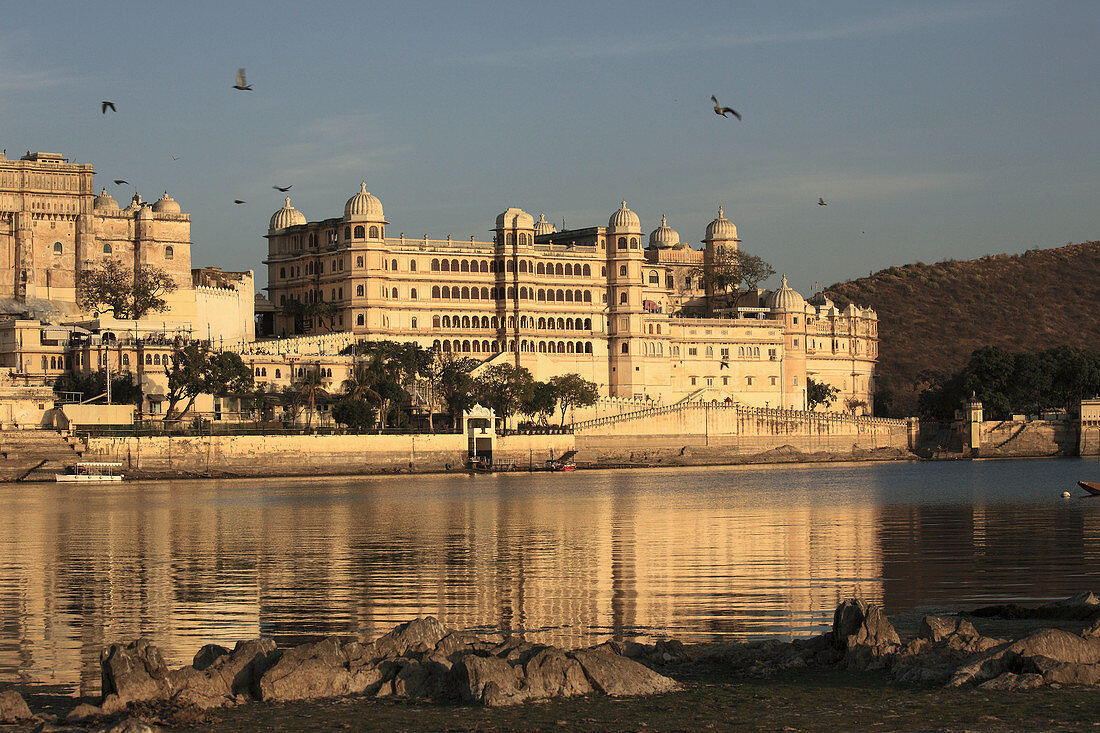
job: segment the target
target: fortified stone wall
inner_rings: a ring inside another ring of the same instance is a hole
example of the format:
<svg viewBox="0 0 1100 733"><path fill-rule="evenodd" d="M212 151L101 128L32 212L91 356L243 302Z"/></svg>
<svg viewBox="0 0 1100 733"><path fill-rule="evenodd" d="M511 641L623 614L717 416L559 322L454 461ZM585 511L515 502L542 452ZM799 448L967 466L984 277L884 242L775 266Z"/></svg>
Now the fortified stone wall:
<svg viewBox="0 0 1100 733"><path fill-rule="evenodd" d="M1074 455L1078 453L1079 427L1072 421L1007 421L983 421L981 425L979 457L1033 457L1059 455ZM1100 450L1100 431L1094 431L1092 438L1093 452Z"/></svg>

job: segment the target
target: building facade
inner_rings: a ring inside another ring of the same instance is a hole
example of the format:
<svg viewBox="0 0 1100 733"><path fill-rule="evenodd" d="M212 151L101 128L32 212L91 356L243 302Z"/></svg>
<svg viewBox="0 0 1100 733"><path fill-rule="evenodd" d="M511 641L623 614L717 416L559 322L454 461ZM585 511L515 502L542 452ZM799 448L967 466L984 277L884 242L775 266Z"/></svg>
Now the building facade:
<svg viewBox="0 0 1100 733"><path fill-rule="evenodd" d="M510 207L496 218L491 241L389 237L381 201L363 186L346 202L343 216L311 222L287 200L268 223L268 297L274 309L273 328L276 337L346 332L356 339L414 341L425 347L485 360L506 359L530 369L537 380L574 372L598 384L604 396L645 398L667 402L687 398L728 399L764 407L805 408L807 377L838 387L841 400L861 411L870 407L878 338L876 313L851 305L842 310L824 298L810 303L785 283L776 291L758 291L716 318L695 315L714 312L718 294L706 292L704 273L726 252L740 246L736 227L721 210L707 227L701 251L685 245L665 219L646 237L639 218L623 201L604 226L558 231L540 215L539 221L520 209Z"/></svg>

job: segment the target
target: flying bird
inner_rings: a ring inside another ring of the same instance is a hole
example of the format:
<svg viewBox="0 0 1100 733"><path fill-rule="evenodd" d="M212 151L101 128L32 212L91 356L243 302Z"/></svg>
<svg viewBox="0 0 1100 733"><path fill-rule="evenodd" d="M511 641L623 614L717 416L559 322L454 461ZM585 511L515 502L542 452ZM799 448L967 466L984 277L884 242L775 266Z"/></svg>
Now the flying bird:
<svg viewBox="0 0 1100 733"><path fill-rule="evenodd" d="M113 182L117 185L129 185L129 182L123 179L114 179Z"/></svg>
<svg viewBox="0 0 1100 733"><path fill-rule="evenodd" d="M720 369L723 368L729 369L729 362L724 360L720 362Z"/></svg>
<svg viewBox="0 0 1100 733"><path fill-rule="evenodd" d="M292 188L292 184L285 187L281 187L277 185L273 185L272 188L281 192L285 192L289 191L290 188Z"/></svg>
<svg viewBox="0 0 1100 733"><path fill-rule="evenodd" d="M234 199L234 204L244 204L248 202L242 200L236 199L235 201Z"/></svg>
<svg viewBox="0 0 1100 733"><path fill-rule="evenodd" d="M236 84L232 87L238 90L246 90L251 91L252 89L251 85L246 83L245 76L245 68L240 68L237 73Z"/></svg>
<svg viewBox="0 0 1100 733"><path fill-rule="evenodd" d="M729 114L731 114L739 120L742 120L741 114L732 108L720 106L718 101L715 96L711 95L714 102L714 110L716 114L725 117Z"/></svg>
<svg viewBox="0 0 1100 733"><path fill-rule="evenodd" d="M821 206L826 206L827 204L823 199L822 197L819 197L818 205Z"/></svg>
<svg viewBox="0 0 1100 733"><path fill-rule="evenodd" d="M175 161L180 159L180 156L173 155L171 159Z"/></svg>
<svg viewBox="0 0 1100 733"><path fill-rule="evenodd" d="M101 113L104 115L109 107L112 112L116 111L115 104L110 101L101 101Z"/></svg>

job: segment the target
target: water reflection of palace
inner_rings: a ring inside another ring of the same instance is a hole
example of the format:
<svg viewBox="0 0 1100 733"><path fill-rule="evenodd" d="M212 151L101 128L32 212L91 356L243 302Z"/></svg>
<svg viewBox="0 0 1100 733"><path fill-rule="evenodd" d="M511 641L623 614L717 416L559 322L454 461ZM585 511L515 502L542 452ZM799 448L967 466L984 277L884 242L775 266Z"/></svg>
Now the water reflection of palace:
<svg viewBox="0 0 1100 733"><path fill-rule="evenodd" d="M564 646L584 646L609 637L703 639L815 633L839 600L856 593L871 600L882 599L879 509L872 506L813 506L810 494L785 493L780 501L759 501L702 491L639 490L634 474L603 472L581 482L554 484L552 476L512 476L487 483L484 477L431 477L310 483L271 482L125 484L116 488L60 489L51 485L0 489L0 616L0 677L70 684L89 694L99 686L98 653L106 644L143 635L156 641L172 665L186 664L201 645L270 634L286 645L324 634L359 634L369 639L410 618L433 614L452 627L512 631ZM706 483L706 472L685 479Z"/></svg>

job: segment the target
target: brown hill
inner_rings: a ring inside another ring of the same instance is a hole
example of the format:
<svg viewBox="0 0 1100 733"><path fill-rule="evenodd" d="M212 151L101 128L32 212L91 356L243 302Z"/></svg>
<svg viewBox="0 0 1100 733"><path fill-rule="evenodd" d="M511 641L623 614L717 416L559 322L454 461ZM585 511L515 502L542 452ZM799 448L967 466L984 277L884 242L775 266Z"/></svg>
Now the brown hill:
<svg viewBox="0 0 1100 733"><path fill-rule="evenodd" d="M1100 351L1100 242L1096 241L1045 250L1030 250L1022 255L994 255L968 261L947 261L929 265L919 263L890 268L866 277L828 287L825 292L841 306L851 302L876 309L879 319L878 391L893 406L879 405L875 413L916 415L916 396L923 387L918 376L927 370L949 374L963 365L976 347L998 345L1012 351L1038 351L1064 344Z"/></svg>

